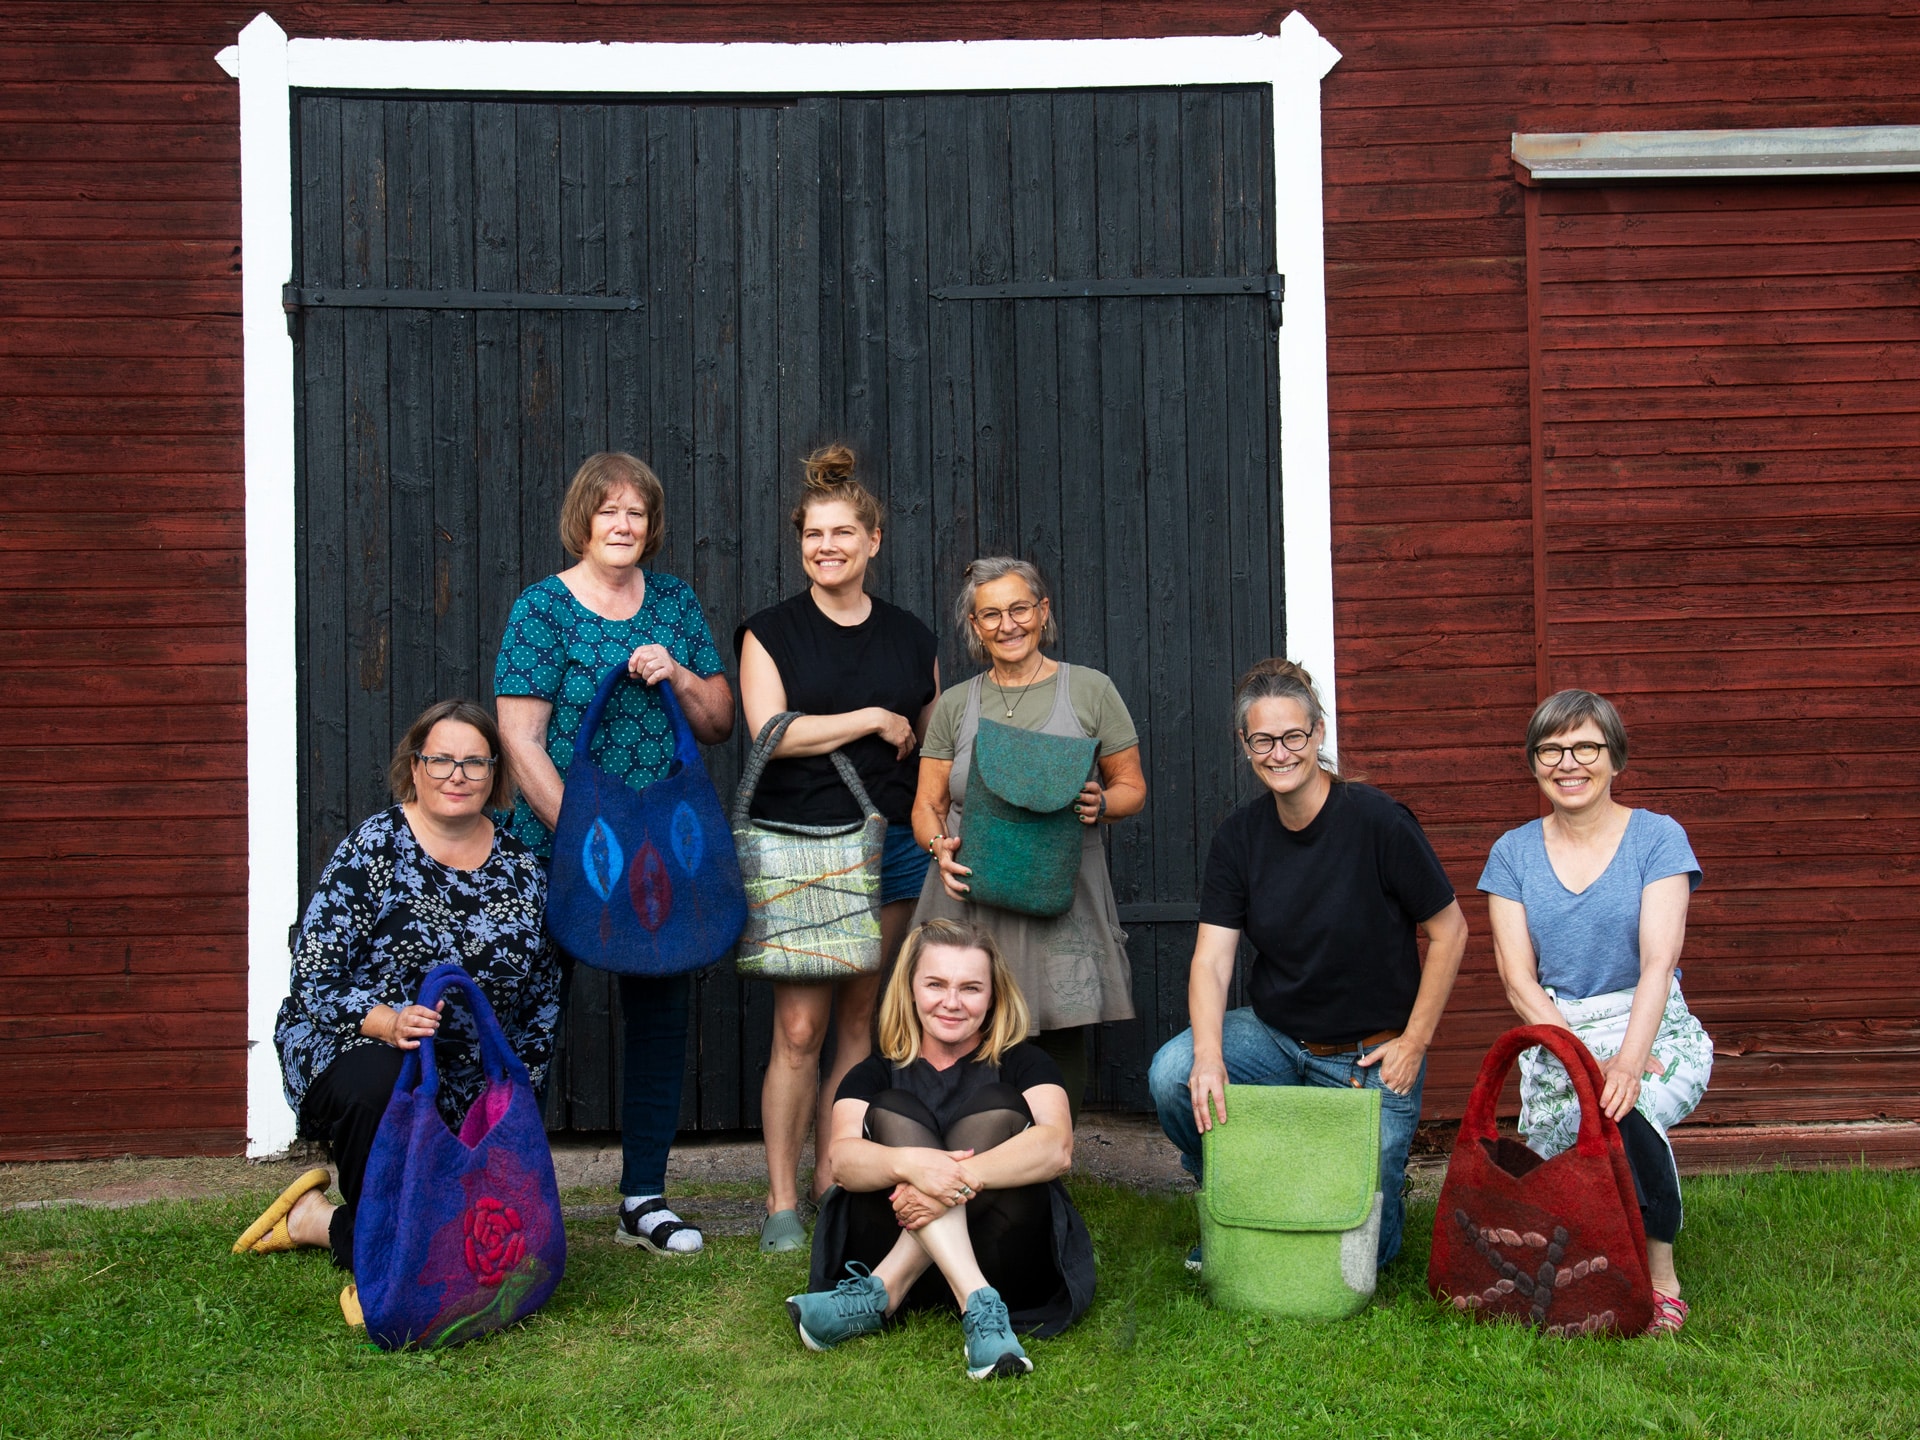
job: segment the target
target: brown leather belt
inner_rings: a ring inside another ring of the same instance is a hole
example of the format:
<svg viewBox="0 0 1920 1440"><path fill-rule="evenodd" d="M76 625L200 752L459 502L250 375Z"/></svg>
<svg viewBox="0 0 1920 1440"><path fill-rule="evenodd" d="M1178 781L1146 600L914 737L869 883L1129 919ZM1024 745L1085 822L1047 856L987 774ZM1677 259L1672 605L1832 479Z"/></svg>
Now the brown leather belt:
<svg viewBox="0 0 1920 1440"><path fill-rule="evenodd" d="M1297 1041L1308 1052L1318 1057L1326 1057L1353 1052L1358 1049L1379 1046L1397 1038L1404 1032L1400 1029L1386 1029L1352 1042L1338 1043L1328 1043Z"/></svg>

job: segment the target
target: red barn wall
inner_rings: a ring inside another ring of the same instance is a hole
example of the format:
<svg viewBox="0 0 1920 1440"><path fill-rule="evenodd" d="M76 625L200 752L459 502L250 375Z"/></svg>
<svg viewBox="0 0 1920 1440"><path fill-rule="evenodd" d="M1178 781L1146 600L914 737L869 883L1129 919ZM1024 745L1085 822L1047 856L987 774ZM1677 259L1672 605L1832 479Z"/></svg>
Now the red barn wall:
<svg viewBox="0 0 1920 1440"><path fill-rule="evenodd" d="M1671 3L1305 4L1299 6L1345 57L1323 84L1339 687L1346 757L1419 812L1465 896L1494 835L1536 811L1515 742L1542 681L1619 687L1640 746L1625 795L1680 815L1708 856L1689 975L1711 1027L1744 1037L1709 1105L1717 1118L1825 1118L1897 1111L1915 1068L1915 1003L1883 976L1913 963L1911 836L1920 788L1912 777L1911 594L1885 605L1842 712L1824 712L1830 751L1794 784L1826 829L1774 797L1757 729L1733 762L1713 685L1662 691L1582 646L1581 587L1552 589L1557 566L1582 554L1581 485L1570 468L1544 476L1537 557L1532 402L1550 403L1530 342L1526 207L1507 160L1511 131L1920 124L1920 29L1908 4L1675 0ZM261 6L186 0L142 8L0 3L0 526L0 655L9 700L0 717L0 1158L237 1151L245 1142L245 798L237 92L212 59ZM851 40L1239 33L1277 26L1287 9L1218 3L545 3L272 6L292 36L586 40ZM1865 513L1883 537L1911 524L1917 380L1898 354L1871 375L1884 463L1860 460L1860 444L1785 442L1831 517ZM1477 936L1429 1080L1430 1113L1455 1114L1479 1048L1505 1022L1477 900L1468 900ZM1877 1089L1790 1083L1780 1047L1847 1053L1855 1075L1895 1063ZM1792 543L1847 564L1863 532L1835 517ZM1756 615L1820 613L1780 609L1782 575L1743 571ZM1724 561L1762 531L1700 542ZM1779 513L1747 513L1755 527L1793 523L1793 484ZM1539 665L1535 617L1545 613L1549 664ZM1899 347L1899 331L1845 343ZM1841 242L1859 215L1834 212ZM1846 646L1826 630L1801 645ZM1811 284L1842 267L1815 260Z"/></svg>

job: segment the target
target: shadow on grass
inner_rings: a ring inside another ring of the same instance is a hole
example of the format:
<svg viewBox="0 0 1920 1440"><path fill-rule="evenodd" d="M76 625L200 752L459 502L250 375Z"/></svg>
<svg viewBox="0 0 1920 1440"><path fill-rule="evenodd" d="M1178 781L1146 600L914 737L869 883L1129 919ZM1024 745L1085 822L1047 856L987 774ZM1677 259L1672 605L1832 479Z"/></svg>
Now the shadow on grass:
<svg viewBox="0 0 1920 1440"><path fill-rule="evenodd" d="M1679 1262L1696 1316L1679 1342L1552 1341L1516 1327L1471 1323L1430 1302L1423 1286L1432 1205L1411 1209L1406 1254L1385 1273L1375 1307L1342 1325L1310 1325L1216 1312L1180 1263L1198 1233L1190 1200L1075 1182L1098 1252L1100 1294L1091 1313L1065 1337L1032 1345L1037 1371L1021 1381L976 1384L963 1377L958 1322L932 1314L822 1356L800 1348L779 1301L805 1283L804 1255L761 1257L750 1238L720 1237L696 1260L664 1260L614 1246L606 1219L574 1222L567 1280L549 1308L509 1333L446 1354L384 1355L341 1325L336 1299L341 1279L319 1254L234 1258L225 1252L257 1200L165 1203L122 1212L39 1211L0 1217L0 1436L804 1435L1213 1436L1909 1436L1920 1433L1920 1179L1900 1174L1831 1171L1693 1180Z"/></svg>

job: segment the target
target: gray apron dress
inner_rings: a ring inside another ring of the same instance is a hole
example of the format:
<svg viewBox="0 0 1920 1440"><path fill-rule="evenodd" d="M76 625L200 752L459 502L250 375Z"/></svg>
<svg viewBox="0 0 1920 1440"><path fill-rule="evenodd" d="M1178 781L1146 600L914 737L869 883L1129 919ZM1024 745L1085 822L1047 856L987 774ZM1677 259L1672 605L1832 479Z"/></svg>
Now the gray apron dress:
<svg viewBox="0 0 1920 1440"><path fill-rule="evenodd" d="M954 900L945 890L938 864L930 866L913 919L915 925L935 917L968 920L992 932L1031 1009L1035 1033L1135 1017L1124 932L1120 928L1100 825L1090 825L1085 830L1073 902L1067 913L1051 918L1032 917L984 905ZM948 833L963 838L955 860L966 864L963 810L974 739L980 722L983 675L972 678L958 731L950 781ZM1089 738L1072 707L1068 663L1058 663L1053 709L1036 731L1075 738Z"/></svg>

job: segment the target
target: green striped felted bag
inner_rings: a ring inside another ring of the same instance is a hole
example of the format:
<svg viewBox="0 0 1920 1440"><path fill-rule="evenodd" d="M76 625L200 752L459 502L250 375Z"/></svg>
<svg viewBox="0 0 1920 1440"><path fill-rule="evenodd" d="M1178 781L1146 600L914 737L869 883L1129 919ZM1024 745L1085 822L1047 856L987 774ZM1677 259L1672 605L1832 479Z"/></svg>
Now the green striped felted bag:
<svg viewBox="0 0 1920 1440"><path fill-rule="evenodd" d="M887 822L876 809L851 762L836 749L829 757L859 804L863 819L839 825L805 825L750 818L750 803L766 765L798 712L785 712L771 718L758 734L738 789L730 823L748 900L748 919L736 945L734 960L738 973L781 981L838 980L880 971L882 960L880 916L881 872Z"/></svg>
<svg viewBox="0 0 1920 1440"><path fill-rule="evenodd" d="M1056 917L1071 908L1085 828L1072 806L1092 772L1098 741L1092 737L1076 738L1020 729L981 717L978 723L966 785L961 862L973 872L966 878L971 901L1037 917Z"/></svg>
<svg viewBox="0 0 1920 1440"><path fill-rule="evenodd" d="M1198 1196L1204 1279L1213 1301L1223 1309L1250 1310L1300 1319L1341 1319L1363 1310L1375 1291L1382 1198L1379 1186L1380 1093L1376 1090L1299 1086L1229 1085L1225 1093L1229 1123L1216 1125L1203 1136L1203 1186Z"/></svg>

